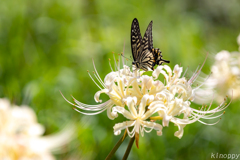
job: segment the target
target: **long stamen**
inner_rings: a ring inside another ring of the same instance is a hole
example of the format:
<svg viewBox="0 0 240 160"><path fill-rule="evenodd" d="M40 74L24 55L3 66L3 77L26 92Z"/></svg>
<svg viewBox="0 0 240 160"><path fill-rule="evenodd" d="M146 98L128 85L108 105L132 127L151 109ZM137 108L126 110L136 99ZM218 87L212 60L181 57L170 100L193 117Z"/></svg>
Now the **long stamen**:
<svg viewBox="0 0 240 160"><path fill-rule="evenodd" d="M114 72L110 62L111 59L109 57L109 65L112 72Z"/></svg>
<svg viewBox="0 0 240 160"><path fill-rule="evenodd" d="M183 75L181 76L184 77L187 72L187 71L189 68L189 66L188 66L185 71Z"/></svg>
<svg viewBox="0 0 240 160"><path fill-rule="evenodd" d="M125 48L125 41L124 39L124 43L122 55L124 56ZM123 67L125 65L124 58L123 56L122 59Z"/></svg>
<svg viewBox="0 0 240 160"><path fill-rule="evenodd" d="M203 122L204 121L198 120L198 121L203 124L208 125L214 125L218 123L221 119L220 119L216 122L211 124Z"/></svg>
<svg viewBox="0 0 240 160"><path fill-rule="evenodd" d="M202 85L198 85L195 89L194 87L193 91L198 89L204 85L205 83L210 77L212 73L211 73L207 76L208 77L203 80L205 81L200 84Z"/></svg>
<svg viewBox="0 0 240 160"><path fill-rule="evenodd" d="M104 103L97 105L88 105L84 104L84 106L80 104L82 104L83 103L78 104L77 102L78 102L74 97L74 103L75 101L78 105L75 104L66 99L64 95L63 95L61 91L60 92L60 93L65 100L70 104L80 109L88 111L92 111L105 110L107 108L108 108L109 105L111 105L111 101L110 100ZM87 106L87 108L84 107Z"/></svg>
<svg viewBox="0 0 240 160"><path fill-rule="evenodd" d="M202 65L195 75L191 77L192 78L188 81L190 84L195 81L195 79L199 76L200 72L202 69L205 63L208 56L208 52L207 54L204 61Z"/></svg>
<svg viewBox="0 0 240 160"><path fill-rule="evenodd" d="M104 82L100 79L99 79L98 75L97 77L94 71L93 73L96 78L105 89L106 89Z"/></svg>
<svg viewBox="0 0 240 160"><path fill-rule="evenodd" d="M100 90L102 90L102 89L96 82L92 77L90 73L88 72L90 71L87 71L89 75L93 82L97 85Z"/></svg>
<svg viewBox="0 0 240 160"><path fill-rule="evenodd" d="M102 110L94 113L87 113L79 111L77 108L73 108L74 110L82 114L87 115L95 115L99 114L103 112L107 109L107 107Z"/></svg>
<svg viewBox="0 0 240 160"><path fill-rule="evenodd" d="M80 109L87 110L95 110L93 111L102 110L100 109L105 108L106 105L110 105L111 104L111 100L109 100L101 104L97 105L87 105L82 103L78 101L72 96L73 99L76 104L78 104L78 108Z"/></svg>
<svg viewBox="0 0 240 160"><path fill-rule="evenodd" d="M118 71L120 71L120 60L121 58L119 53L118 56L119 54L119 59L117 59L118 65Z"/></svg>
<svg viewBox="0 0 240 160"><path fill-rule="evenodd" d="M96 69L94 62L94 60L92 59L95 72L97 74L98 78L98 80L103 86L105 89L105 86L103 82Z"/></svg>
<svg viewBox="0 0 240 160"><path fill-rule="evenodd" d="M224 114L226 113L224 112L218 115L213 117L214 116L208 116L208 115L201 118L206 119L214 119L219 117L223 115Z"/></svg>
<svg viewBox="0 0 240 160"><path fill-rule="evenodd" d="M114 51L113 53L114 63L115 64L114 69L115 67L115 71L117 71L117 65L116 60L114 55Z"/></svg>

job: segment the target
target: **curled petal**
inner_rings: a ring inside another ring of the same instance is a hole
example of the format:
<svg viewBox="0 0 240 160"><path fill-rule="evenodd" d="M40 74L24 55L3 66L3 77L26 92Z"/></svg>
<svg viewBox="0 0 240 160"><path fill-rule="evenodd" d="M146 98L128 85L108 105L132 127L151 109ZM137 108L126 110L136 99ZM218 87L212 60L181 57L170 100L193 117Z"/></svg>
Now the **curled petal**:
<svg viewBox="0 0 240 160"><path fill-rule="evenodd" d="M94 96L94 98L96 102L100 102L101 104L102 100L99 99L101 93L106 93L106 94L110 91L108 89L104 89L102 90L97 92Z"/></svg>
<svg viewBox="0 0 240 160"><path fill-rule="evenodd" d="M166 103L167 102L173 99L174 97L168 90L164 90L156 94L155 99L158 100L163 101L163 103L166 99Z"/></svg>
<svg viewBox="0 0 240 160"><path fill-rule="evenodd" d="M144 120L148 118L154 114L155 113L159 111L160 110L162 109L160 108L166 108L161 102L159 103L160 102L156 103L152 102L150 106L147 108L149 109L141 118Z"/></svg>
<svg viewBox="0 0 240 160"><path fill-rule="evenodd" d="M159 66L152 72L152 75L156 80L161 72L162 73L163 66Z"/></svg>
<svg viewBox="0 0 240 160"><path fill-rule="evenodd" d="M146 76L148 75L143 75L142 78L142 88L143 86L147 88L145 89L149 89L148 90L152 87L153 81L152 77Z"/></svg>
<svg viewBox="0 0 240 160"><path fill-rule="evenodd" d="M183 70L183 69L181 66L180 68L178 64L176 65L175 66L173 71L174 73L174 77L175 75L178 79L180 77Z"/></svg>
<svg viewBox="0 0 240 160"><path fill-rule="evenodd" d="M107 114L108 118L112 120L118 117L118 114L115 112L111 112L113 105L113 104L107 108Z"/></svg>
<svg viewBox="0 0 240 160"><path fill-rule="evenodd" d="M131 113L133 117L137 117L137 111L135 107L137 102L137 97L128 97L124 100L129 109L129 110Z"/></svg>
<svg viewBox="0 0 240 160"><path fill-rule="evenodd" d="M141 100L141 102L139 106L139 116L142 116L143 115L145 111L145 106L146 108L147 104L149 104L154 100L154 96L153 95L149 95L147 94L143 96Z"/></svg>
<svg viewBox="0 0 240 160"><path fill-rule="evenodd" d="M142 124L143 128L148 127L146 128L151 128L151 131L153 129L157 131L157 135L160 136L162 135L162 126L159 124L154 122L142 121ZM147 132L150 132L148 131L144 130Z"/></svg>
<svg viewBox="0 0 240 160"><path fill-rule="evenodd" d="M123 107L117 106L116 106L112 108L112 112L111 115L116 117L117 115L117 113L121 113L122 115L128 119L134 119L134 116L127 110Z"/></svg>
<svg viewBox="0 0 240 160"><path fill-rule="evenodd" d="M129 127L134 126L135 122L136 121L126 121L124 122L115 124L113 128L114 130L114 135L118 135L122 132L120 131Z"/></svg>
<svg viewBox="0 0 240 160"><path fill-rule="evenodd" d="M162 117L162 124L163 126L167 126L168 127L169 126L169 122L172 117L173 116L169 116L167 113L166 109L160 109L162 110L158 111L160 117Z"/></svg>
<svg viewBox="0 0 240 160"><path fill-rule="evenodd" d="M172 70L168 65L164 65L164 68L171 77L172 74Z"/></svg>
<svg viewBox="0 0 240 160"><path fill-rule="evenodd" d="M118 76L116 72L111 72L105 76L104 81L105 86L107 89L111 89L112 86L116 80L117 76Z"/></svg>
<svg viewBox="0 0 240 160"><path fill-rule="evenodd" d="M182 137L184 132L183 128L187 125L185 124L179 124L175 123L178 127L179 130L174 133L174 136L178 137L180 140Z"/></svg>

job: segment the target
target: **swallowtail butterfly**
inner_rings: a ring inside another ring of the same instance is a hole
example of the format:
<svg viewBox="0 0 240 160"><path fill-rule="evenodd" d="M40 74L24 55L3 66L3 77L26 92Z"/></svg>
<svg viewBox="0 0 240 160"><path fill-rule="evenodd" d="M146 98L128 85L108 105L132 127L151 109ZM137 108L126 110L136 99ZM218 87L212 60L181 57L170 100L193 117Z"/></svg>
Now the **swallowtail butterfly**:
<svg viewBox="0 0 240 160"><path fill-rule="evenodd" d="M132 64L134 69L141 69L145 71L148 71L148 67L149 68L153 70L155 69L153 68L156 64L159 65L160 65L165 62L165 63L169 63L171 61L163 60L162 57L161 52L158 48L154 48L153 46L152 33L152 21L150 22L144 35L143 39L142 39L139 26L138 20L135 18L132 23L131 30L131 46L132 50L133 60Z"/></svg>

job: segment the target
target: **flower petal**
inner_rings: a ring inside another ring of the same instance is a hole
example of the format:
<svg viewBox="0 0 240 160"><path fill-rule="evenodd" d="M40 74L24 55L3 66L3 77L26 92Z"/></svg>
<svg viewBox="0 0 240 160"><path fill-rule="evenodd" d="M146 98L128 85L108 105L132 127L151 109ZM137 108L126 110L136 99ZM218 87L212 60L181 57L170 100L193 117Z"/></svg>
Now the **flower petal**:
<svg viewBox="0 0 240 160"><path fill-rule="evenodd" d="M153 129L157 131L157 135L160 136L162 135L162 126L159 124L154 122L144 121L142 123L143 128L144 127L145 127ZM149 131L144 130L147 132Z"/></svg>
<svg viewBox="0 0 240 160"><path fill-rule="evenodd" d="M135 118L134 115L133 115L127 110L123 107L117 106L113 107L112 110L111 114L113 117L117 117L117 113L121 113L122 115L128 119L134 119Z"/></svg>
<svg viewBox="0 0 240 160"><path fill-rule="evenodd" d="M124 122L115 124L113 128L114 130L114 135L118 135L122 132L120 131L129 127L134 126L135 122L136 121L126 121Z"/></svg>
<svg viewBox="0 0 240 160"><path fill-rule="evenodd" d="M180 140L182 137L184 132L183 128L187 125L185 124L179 124L175 123L178 127L179 130L174 133L174 136L178 137Z"/></svg>
<svg viewBox="0 0 240 160"><path fill-rule="evenodd" d="M96 102L100 102L101 104L102 100L99 99L101 93L106 93L106 94L110 91L108 89L104 89L99 91L94 95L94 98Z"/></svg>

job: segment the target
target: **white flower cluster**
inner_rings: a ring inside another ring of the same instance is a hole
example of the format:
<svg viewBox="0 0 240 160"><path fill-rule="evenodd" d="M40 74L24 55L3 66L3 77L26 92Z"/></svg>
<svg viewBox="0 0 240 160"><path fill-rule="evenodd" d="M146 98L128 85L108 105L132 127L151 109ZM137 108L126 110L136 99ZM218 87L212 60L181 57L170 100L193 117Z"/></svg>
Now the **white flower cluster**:
<svg viewBox="0 0 240 160"><path fill-rule="evenodd" d="M183 68L176 64L173 70L168 65L159 66L152 72L152 76L144 75L138 70L131 72L130 68L123 63L123 70L115 61L116 67L116 71L113 71L106 75L104 81L102 81L96 70L94 63L93 63L95 70L94 75L100 84L100 86L89 73L91 79L92 79L100 89L94 96L96 102L100 102L102 104L96 105L89 105L81 103L74 98L73 99L76 104L70 102L64 97L66 101L75 106L74 109L79 112L86 115L91 115L98 114L106 110L109 118L113 119L117 118L118 114L122 114L127 120L121 123L114 124L114 135L119 135L121 131L126 129L129 136L132 137L140 132L143 137L144 132L151 132L153 129L157 131L157 135L162 135L162 126L168 126L170 121L171 122L178 126L178 131L173 134L179 138L183 137L183 128L188 124L198 121L205 124L208 124L199 119L211 119L216 118L222 115L224 109L229 106L223 103L214 109L210 110L211 105L202 107L198 110L190 107L191 102L194 98L194 90L200 87L200 86L194 89L191 86L198 76L202 67L194 73L192 77L188 80L182 75ZM102 92L108 95L110 99L103 104L99 97ZM162 76L164 79L164 83L158 79ZM219 113L218 115L214 116L215 113ZM159 124L157 120L161 120ZM217 122L209 125L216 124L219 120Z"/></svg>
<svg viewBox="0 0 240 160"><path fill-rule="evenodd" d="M12 160L14 159L31 160L35 159L40 160L53 160L55 159L51 152L52 150L56 149L70 141L74 131L74 128L72 127L57 134L49 136L42 136L44 132L44 127L40 124L37 121L36 115L32 109L26 106L11 106L10 102L6 99L0 99L0 160Z"/></svg>
<svg viewBox="0 0 240 160"><path fill-rule="evenodd" d="M221 51L215 55L215 61L211 68L212 74L207 80L204 85L204 87L208 89L209 94L214 94L215 96L216 101L221 101L225 95L233 95L233 100L238 99L240 98L240 34L237 39L237 40L239 47L239 51L231 52L225 50ZM199 90L198 89L197 94L201 95L202 94L206 94L206 92L204 91Z"/></svg>

